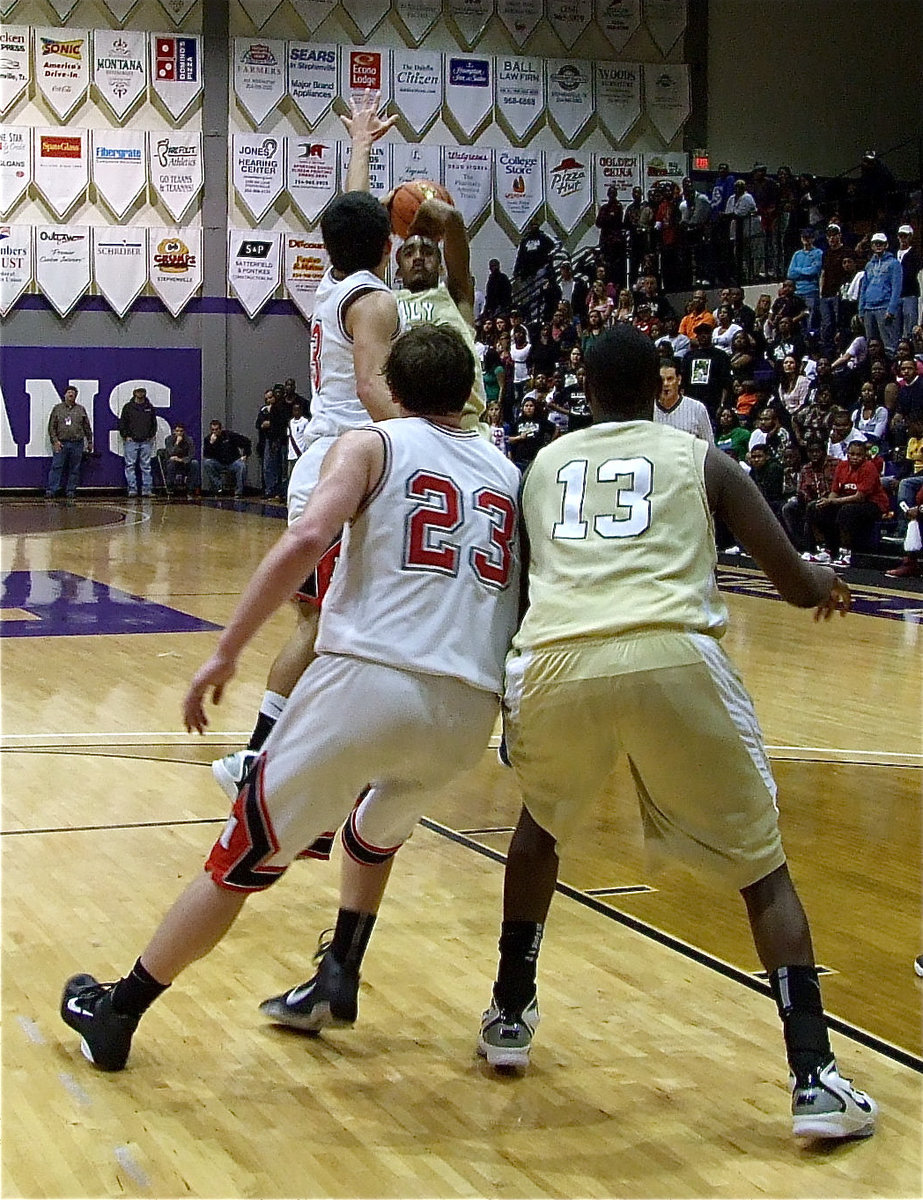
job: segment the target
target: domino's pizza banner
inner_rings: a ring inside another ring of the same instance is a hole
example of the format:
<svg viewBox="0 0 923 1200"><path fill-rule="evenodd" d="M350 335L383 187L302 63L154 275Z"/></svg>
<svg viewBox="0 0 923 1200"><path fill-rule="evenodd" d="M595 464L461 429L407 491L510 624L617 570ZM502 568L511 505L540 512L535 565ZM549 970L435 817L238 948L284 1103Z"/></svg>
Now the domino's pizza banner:
<svg viewBox="0 0 923 1200"><path fill-rule="evenodd" d="M68 386L77 387L79 401L89 413L96 455L84 461L81 479L84 486L121 486L124 482L122 443L117 431L119 414L136 387L145 387L159 419L155 447L161 448L174 423L182 422L195 445L201 444L201 351L197 349L148 348L22 347L4 345L0 360L0 484L4 487L45 487L52 451L47 432L49 414Z"/></svg>

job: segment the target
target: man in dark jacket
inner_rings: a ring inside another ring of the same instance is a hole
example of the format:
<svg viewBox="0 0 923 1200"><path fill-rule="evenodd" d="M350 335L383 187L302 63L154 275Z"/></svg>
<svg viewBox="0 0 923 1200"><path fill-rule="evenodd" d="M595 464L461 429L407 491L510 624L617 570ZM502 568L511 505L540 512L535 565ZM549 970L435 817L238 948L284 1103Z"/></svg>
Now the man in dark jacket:
<svg viewBox="0 0 923 1200"><path fill-rule="evenodd" d="M501 270L499 259L490 259L488 266L489 272L485 288L485 303L484 316L492 316L508 313L512 303L512 291L510 278Z"/></svg>
<svg viewBox="0 0 923 1200"><path fill-rule="evenodd" d="M224 476L233 475L235 487L234 495L242 498L247 475L247 460L251 452L251 440L230 430L225 430L219 420L212 420L203 444L202 475L203 492L220 492Z"/></svg>
<svg viewBox="0 0 923 1200"><path fill-rule="evenodd" d="M118 431L124 442L123 450L127 491L129 497L141 495L147 497L152 495L151 457L157 428L156 414L144 387L135 387L131 398L122 408L119 421ZM140 488L137 480L140 470Z"/></svg>

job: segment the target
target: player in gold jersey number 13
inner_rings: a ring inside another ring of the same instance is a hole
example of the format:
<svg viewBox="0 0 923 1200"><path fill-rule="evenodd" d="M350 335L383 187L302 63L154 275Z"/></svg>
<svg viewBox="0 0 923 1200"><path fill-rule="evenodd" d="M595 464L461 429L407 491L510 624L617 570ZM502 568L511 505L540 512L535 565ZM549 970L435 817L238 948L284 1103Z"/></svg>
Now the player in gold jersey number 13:
<svg viewBox="0 0 923 1200"><path fill-rule="evenodd" d="M615 484L614 512L593 517L593 531L602 538L620 538L633 537L644 533L651 525L651 504L649 498L653 489L653 464L646 458L607 459L596 468L596 482ZM588 537L588 523L584 518L589 462L585 459L574 459L562 466L556 476L557 482L565 485L562 503L562 519L554 524L552 534L554 540L582 540Z"/></svg>

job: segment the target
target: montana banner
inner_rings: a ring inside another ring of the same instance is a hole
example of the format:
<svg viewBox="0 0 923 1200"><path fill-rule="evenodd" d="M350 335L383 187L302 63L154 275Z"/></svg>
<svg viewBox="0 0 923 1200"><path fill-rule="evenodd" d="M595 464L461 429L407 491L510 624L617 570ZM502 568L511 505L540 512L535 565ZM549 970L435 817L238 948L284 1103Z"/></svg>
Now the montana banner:
<svg viewBox="0 0 923 1200"><path fill-rule="evenodd" d="M600 205L607 200L609 187L617 187L619 201L624 205L631 202L633 189L642 184L642 171L643 165L641 153L623 153L599 154L595 156L596 195Z"/></svg>
<svg viewBox="0 0 923 1200"><path fill-rule="evenodd" d="M148 132L149 146L149 164L151 184L156 195L174 221L179 222L203 189L202 133L162 133L154 130Z"/></svg>
<svg viewBox="0 0 923 1200"><path fill-rule="evenodd" d="M493 102L493 60L489 58L464 57L446 54L445 93L446 119L457 126L464 138L471 139L481 130L492 110Z"/></svg>
<svg viewBox="0 0 923 1200"><path fill-rule="evenodd" d="M202 228L189 226L181 229L151 228L148 232L148 280L153 290L174 318L178 317L201 286L203 277L202 250Z"/></svg>
<svg viewBox="0 0 923 1200"><path fill-rule="evenodd" d="M535 152L498 150L495 154L495 195L497 214L501 213L522 233L543 203L543 158L541 150Z"/></svg>
<svg viewBox="0 0 923 1200"><path fill-rule="evenodd" d="M494 12L494 0L448 0L443 6L444 14L457 31L459 43L467 50L472 49L483 35Z"/></svg>
<svg viewBox="0 0 923 1200"><path fill-rule="evenodd" d="M545 150L545 194L547 207L555 222L564 234L571 234L591 207L593 199L591 155L565 153L558 155Z"/></svg>
<svg viewBox="0 0 923 1200"><path fill-rule="evenodd" d="M233 45L234 90L239 104L255 125L260 125L275 109L284 97L286 89L286 44L283 40L234 38Z"/></svg>
<svg viewBox="0 0 923 1200"><path fill-rule="evenodd" d="M391 100L390 51L386 49L343 47L341 54L341 96L345 99L355 95L371 92L378 92L380 110Z"/></svg>
<svg viewBox="0 0 923 1200"><path fill-rule="evenodd" d="M317 44L295 41L287 43L288 61L288 93L310 127L314 127L326 114L338 95L339 77L338 47L335 43Z"/></svg>
<svg viewBox="0 0 923 1200"><path fill-rule="evenodd" d="M34 128L33 133L33 178L37 190L56 216L62 220L79 199L85 195L89 183L88 164L88 149L89 131L80 129L64 130L53 128Z"/></svg>
<svg viewBox="0 0 923 1200"><path fill-rule="evenodd" d="M580 59L545 59L547 107L550 119L566 143L573 145L594 115L592 64Z"/></svg>
<svg viewBox="0 0 923 1200"><path fill-rule="evenodd" d="M34 275L33 231L31 226L23 225L0 225L0 316L5 316L9 313L32 282Z"/></svg>
<svg viewBox="0 0 923 1200"><path fill-rule="evenodd" d="M202 46L200 37L193 35L172 35L150 34L151 84L154 92L173 119L179 121L201 93L203 84L202 69Z"/></svg>
<svg viewBox="0 0 923 1200"><path fill-rule="evenodd" d="M414 133L421 136L437 116L443 101L443 59L440 51L394 49L392 56L393 97L396 111L400 113Z"/></svg>
<svg viewBox="0 0 923 1200"><path fill-rule="evenodd" d="M36 28L33 33L34 74L37 88L51 109L61 121L66 121L85 97L89 86L89 66L90 62L89 31L82 29L60 28Z"/></svg>
<svg viewBox="0 0 923 1200"><path fill-rule="evenodd" d="M5 26L0 26L0 62L3 66L0 70L0 117L4 117L27 90L31 79L31 68L29 51L30 39L30 30L28 26Z"/></svg>
<svg viewBox="0 0 923 1200"><path fill-rule="evenodd" d="M292 7L301 19L307 29L308 33L313 34L318 27L332 14L339 0L289 0Z"/></svg>
<svg viewBox="0 0 923 1200"><path fill-rule="evenodd" d="M182 422L196 445L201 446L201 350L164 347L122 348L87 346L5 346L0 361L0 469L5 487L45 487L52 454L47 429L51 409L62 400L67 386L77 387L79 403L87 410L94 437L94 458L84 460L80 478L83 485L125 487L122 445L117 432L121 408L129 400L135 387L145 387L158 417L157 443L160 447L175 423Z"/></svg>
<svg viewBox="0 0 923 1200"><path fill-rule="evenodd" d="M543 59L522 56L501 56L495 59L495 100L497 115L511 133L514 141L524 142L537 123L544 117L545 103L545 76Z"/></svg>
<svg viewBox="0 0 923 1200"><path fill-rule="evenodd" d="M315 297L318 285L329 265L329 258L320 238L286 232L283 236L284 246L284 282L287 293L305 320L310 321L313 314Z"/></svg>
<svg viewBox="0 0 923 1200"><path fill-rule="evenodd" d="M535 31L543 15L543 0L497 0L497 14L503 23L516 46L523 47Z"/></svg>
<svg viewBox="0 0 923 1200"><path fill-rule="evenodd" d="M590 25L593 17L593 0L546 0L547 9L546 13L549 23L566 49L570 50Z"/></svg>
<svg viewBox="0 0 923 1200"><path fill-rule="evenodd" d="M249 317L253 319L270 299L280 283L281 273L280 247L282 235L278 232L257 231L230 229L228 233L228 278L231 289Z"/></svg>
<svg viewBox="0 0 923 1200"><path fill-rule="evenodd" d="M234 134L232 138L232 163L233 185L244 206L257 223L262 219L282 193L285 186L284 140L278 137L244 134Z"/></svg>
<svg viewBox="0 0 923 1200"><path fill-rule="evenodd" d="M490 207L493 188L493 161L495 150L488 148L466 147L445 147L444 152L444 184L464 217L466 226L472 227Z"/></svg>
<svg viewBox="0 0 923 1200"><path fill-rule="evenodd" d="M89 227L69 225L35 226L35 280L41 291L61 318L66 316L89 288L91 277L91 243Z"/></svg>
<svg viewBox="0 0 923 1200"><path fill-rule="evenodd" d="M94 227L92 233L93 261L93 276L96 287L120 319L124 317L147 284L147 228Z"/></svg>
<svg viewBox="0 0 923 1200"><path fill-rule="evenodd" d="M323 140L301 135L289 135L287 139L286 162L286 190L292 203L309 226L315 224L323 211L337 193L339 184L338 159L338 143L331 140Z"/></svg>
<svg viewBox="0 0 923 1200"><path fill-rule="evenodd" d="M98 30L94 32L93 51L93 83L96 91L117 119L120 123L147 92L146 36L143 32L124 30L116 31Z"/></svg>
<svg viewBox="0 0 923 1200"><path fill-rule="evenodd" d="M622 62L595 62L594 67L595 100L600 127L614 143L621 142L636 123L641 114L641 64Z"/></svg>
<svg viewBox="0 0 923 1200"><path fill-rule="evenodd" d="M121 220L145 190L147 182L147 167L145 149L145 134L143 130L115 129L105 130L97 129L92 132L92 179L98 194L116 217Z"/></svg>
<svg viewBox="0 0 923 1200"><path fill-rule="evenodd" d="M29 127L4 126L0 128L0 217L4 217L11 212L25 194L32 179L32 137Z"/></svg>
<svg viewBox="0 0 923 1200"><path fill-rule="evenodd" d="M690 115L691 107L688 66L684 64L644 64L645 108L649 118L665 142L671 142Z"/></svg>
<svg viewBox="0 0 923 1200"><path fill-rule="evenodd" d="M596 0L595 21L616 53L621 53L637 32L641 24L641 0Z"/></svg>

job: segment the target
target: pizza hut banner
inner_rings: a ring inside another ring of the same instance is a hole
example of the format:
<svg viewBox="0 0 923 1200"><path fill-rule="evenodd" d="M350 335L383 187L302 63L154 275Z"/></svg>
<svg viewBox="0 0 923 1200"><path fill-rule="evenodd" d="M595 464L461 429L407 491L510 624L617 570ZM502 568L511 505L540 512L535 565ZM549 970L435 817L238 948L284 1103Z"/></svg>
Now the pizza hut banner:
<svg viewBox="0 0 923 1200"><path fill-rule="evenodd" d="M256 126L260 125L282 100L286 91L285 65L286 61L286 44L282 40L234 38L234 87L238 102Z"/></svg>
<svg viewBox="0 0 923 1200"><path fill-rule="evenodd" d="M288 233L283 235L285 251L284 264L284 282L287 293L304 318L309 321L313 314L315 297L318 285L329 265L329 258L321 240L302 235Z"/></svg>
<svg viewBox="0 0 923 1200"><path fill-rule="evenodd" d="M596 106L600 127L613 142L617 143L623 140L641 115L641 65L634 63L595 62L594 67L594 83Z"/></svg>
<svg viewBox="0 0 923 1200"><path fill-rule="evenodd" d="M393 95L396 108L418 136L423 134L437 116L443 100L443 60L440 51L410 50L394 49L393 54Z"/></svg>
<svg viewBox="0 0 923 1200"><path fill-rule="evenodd" d="M151 183L155 193L174 221L179 222L203 188L202 133L197 133L149 131L149 158Z"/></svg>
<svg viewBox="0 0 923 1200"><path fill-rule="evenodd" d="M202 39L196 35L176 35L150 34L151 80L153 90L169 114L177 121L183 117L202 91Z"/></svg>
<svg viewBox="0 0 923 1200"><path fill-rule="evenodd" d="M487 148L465 147L445 147L444 152L444 184L464 217L467 226L472 227L490 206L493 189L493 165L494 150Z"/></svg>
<svg viewBox="0 0 923 1200"><path fill-rule="evenodd" d="M390 63L390 51L384 49L344 47L342 51L341 68L342 72L341 95L344 97L371 92L377 92L379 96L379 107L382 108L388 104L391 98Z"/></svg>
<svg viewBox="0 0 923 1200"><path fill-rule="evenodd" d="M543 15L543 0L497 0L497 13L517 47L523 47L535 31Z"/></svg>
<svg viewBox="0 0 923 1200"><path fill-rule="evenodd" d="M115 216L121 220L145 190L147 182L145 147L145 134L143 130L94 130L93 134L92 179L98 193Z"/></svg>
<svg viewBox="0 0 923 1200"><path fill-rule="evenodd" d="M233 134L232 143L233 184L242 202L255 221L259 222L280 196L285 186L284 139L271 136L257 136L245 134Z"/></svg>
<svg viewBox="0 0 923 1200"><path fill-rule="evenodd" d="M545 74L543 61L539 58L498 56L495 61L495 91L497 114L512 133L515 140L523 142L544 114L545 100Z"/></svg>
<svg viewBox="0 0 923 1200"><path fill-rule="evenodd" d="M637 32L641 24L641 0L596 0L595 21L615 52L620 53Z"/></svg>
<svg viewBox="0 0 923 1200"><path fill-rule="evenodd" d="M592 118L594 110L592 64L581 59L549 59L545 61L547 108L553 124L567 143L574 143Z"/></svg>
<svg viewBox="0 0 923 1200"><path fill-rule="evenodd" d="M178 317L202 285L203 274L202 261L202 231L200 227L185 227L181 229L151 228L148 233L148 279L153 290L174 318Z"/></svg>
<svg viewBox="0 0 923 1200"><path fill-rule="evenodd" d="M228 277L232 293L239 301L250 319L254 318L269 300L279 285L281 274L281 258L280 254L281 236L278 232L255 231L231 229L228 234Z"/></svg>
<svg viewBox="0 0 923 1200"><path fill-rule="evenodd" d="M0 316L6 317L31 283L34 275L33 230L31 226L21 225L0 225Z"/></svg>
<svg viewBox="0 0 923 1200"><path fill-rule="evenodd" d="M314 127L327 113L338 94L339 72L338 48L335 43L315 44L290 40L287 44L288 64L288 93L310 127Z"/></svg>
<svg viewBox="0 0 923 1200"><path fill-rule="evenodd" d="M494 12L494 0L449 0L443 6L445 13L457 32L459 43L469 50L481 39Z"/></svg>
<svg viewBox="0 0 923 1200"><path fill-rule="evenodd" d="M314 140L309 136L289 135L287 139L286 162L286 190L293 204L307 224L313 225L338 191L338 142Z"/></svg>
<svg viewBox="0 0 923 1200"><path fill-rule="evenodd" d="M464 57L447 54L445 73L445 105L452 119L465 137L471 139L479 132L491 112L493 103L493 60L489 58Z"/></svg>
<svg viewBox="0 0 923 1200"><path fill-rule="evenodd" d="M28 26L0 26L0 61L3 65L0 71L0 116L4 116L27 90L31 79L30 46L30 30Z"/></svg>
<svg viewBox="0 0 923 1200"><path fill-rule="evenodd" d="M147 281L147 229L142 227L127 228L95 227L92 232L94 282L119 319L123 318L144 288Z"/></svg>
<svg viewBox="0 0 923 1200"><path fill-rule="evenodd" d="M509 151L499 150L495 152L495 202L521 234L543 203L543 156L541 151L530 152L523 150Z"/></svg>
<svg viewBox="0 0 923 1200"><path fill-rule="evenodd" d="M77 129L64 131L54 128L34 128L33 133L33 172L36 189L57 217L63 219L79 198L85 195L88 184L88 145L89 131Z"/></svg>
<svg viewBox="0 0 923 1200"><path fill-rule="evenodd" d="M65 317L89 288L91 276L90 227L68 225L35 226L35 279L41 291L61 317Z"/></svg>
<svg viewBox="0 0 923 1200"><path fill-rule="evenodd" d="M550 151L545 151L545 196L548 209L559 228L566 234L572 233L593 203L591 156L570 154L552 155Z"/></svg>
<svg viewBox="0 0 923 1200"><path fill-rule="evenodd" d="M27 127L5 126L0 128L0 216L4 217L11 212L25 194L32 179L32 159L31 130Z"/></svg>
<svg viewBox="0 0 923 1200"><path fill-rule="evenodd" d="M89 31L80 29L60 28L35 28L33 39L33 49L36 85L46 102L61 121L66 121L85 97L89 86Z"/></svg>
<svg viewBox="0 0 923 1200"><path fill-rule="evenodd" d="M547 8L547 19L565 48L570 50L589 26L593 16L593 0L546 0Z"/></svg>

